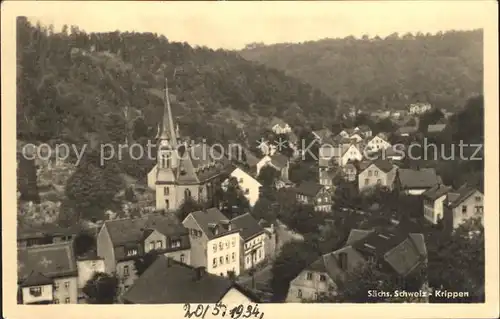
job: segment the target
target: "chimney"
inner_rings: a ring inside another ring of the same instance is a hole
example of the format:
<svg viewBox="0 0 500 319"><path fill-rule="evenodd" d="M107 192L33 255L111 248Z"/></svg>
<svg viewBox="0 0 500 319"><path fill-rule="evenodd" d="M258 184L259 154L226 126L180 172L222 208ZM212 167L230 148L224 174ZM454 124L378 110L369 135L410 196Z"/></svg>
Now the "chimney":
<svg viewBox="0 0 500 319"><path fill-rule="evenodd" d="M202 279L205 274L206 270L205 271L205 267L198 267L196 268L195 269L195 280L199 280Z"/></svg>

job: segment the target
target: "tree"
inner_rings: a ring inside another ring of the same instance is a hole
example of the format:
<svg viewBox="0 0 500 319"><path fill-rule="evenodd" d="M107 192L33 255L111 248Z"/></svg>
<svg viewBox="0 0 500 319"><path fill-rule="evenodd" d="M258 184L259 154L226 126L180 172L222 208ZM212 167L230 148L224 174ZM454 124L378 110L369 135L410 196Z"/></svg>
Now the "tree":
<svg viewBox="0 0 500 319"><path fill-rule="evenodd" d="M110 275L106 273L96 272L87 282L83 288L83 292L87 297L88 303L93 304L111 304L115 303L117 295L118 289L118 285L119 281L116 275Z"/></svg>
<svg viewBox="0 0 500 319"><path fill-rule="evenodd" d="M234 217L240 215L246 211L250 208L249 202L239 184L239 181L235 177L231 177L228 179L228 183L222 194L222 203L224 212L229 216Z"/></svg>
<svg viewBox="0 0 500 319"><path fill-rule="evenodd" d="M268 165L262 167L257 178L258 181L265 187L270 188L274 187L275 183L275 182L279 177L280 175L278 171L274 168Z"/></svg>
<svg viewBox="0 0 500 319"><path fill-rule="evenodd" d="M432 301L436 302L459 303L484 302L485 270L485 253L484 228L479 219L471 219L457 228L451 235L443 232L434 233L432 237L427 240L428 244L429 258L429 269L433 269L429 274L429 283L431 287L442 290L465 291L470 292L468 297L452 299L434 297Z"/></svg>
<svg viewBox="0 0 500 319"><path fill-rule="evenodd" d="M125 199L130 202L137 202L137 198L132 187L128 187L125 191Z"/></svg>
<svg viewBox="0 0 500 319"><path fill-rule="evenodd" d="M319 225L324 224L324 213L322 212L316 211L312 205L306 205L298 204L292 209L280 214L280 219L292 229L301 234L306 234L317 233Z"/></svg>
<svg viewBox="0 0 500 319"><path fill-rule="evenodd" d="M177 212L177 216L180 221L183 221L190 213L201 210L205 208L204 204L194 200L195 199L188 197L190 198L186 198L179 208Z"/></svg>
<svg viewBox="0 0 500 319"><path fill-rule="evenodd" d="M144 272L146 270L150 267L157 258L158 257L158 253L156 251L152 250L145 254L141 257L134 260L134 264L136 271L137 276L141 276Z"/></svg>
<svg viewBox="0 0 500 319"><path fill-rule="evenodd" d="M39 202L40 200L38 187L37 180L37 173L34 160L29 160L22 155L23 154L18 154L17 184L17 187L20 193L20 201L28 201Z"/></svg>
<svg viewBox="0 0 500 319"><path fill-rule="evenodd" d="M419 127L419 131L423 133L427 133L428 125L435 124L439 122L440 120L444 119L444 115L442 111L439 109L435 108L435 109L425 113L420 116Z"/></svg>
<svg viewBox="0 0 500 319"><path fill-rule="evenodd" d="M271 270L272 276L270 284L271 288L273 291L273 298L275 302L282 302L286 297L290 283L305 267L315 261L320 256L318 251L314 244L307 242L292 241L285 244L282 248L280 253L273 262Z"/></svg>
<svg viewBox="0 0 500 319"><path fill-rule="evenodd" d="M82 256L86 254L88 252L96 249L96 238L92 235L89 233L84 231L77 234L73 242L74 252L76 256Z"/></svg>

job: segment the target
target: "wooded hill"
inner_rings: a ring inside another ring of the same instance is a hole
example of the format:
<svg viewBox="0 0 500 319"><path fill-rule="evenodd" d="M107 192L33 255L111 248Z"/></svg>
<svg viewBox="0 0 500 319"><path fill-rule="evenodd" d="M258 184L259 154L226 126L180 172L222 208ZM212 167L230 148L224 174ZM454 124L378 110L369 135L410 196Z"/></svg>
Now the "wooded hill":
<svg viewBox="0 0 500 319"><path fill-rule="evenodd" d="M240 132L239 126L255 129L267 126L274 117L282 118L292 125L296 123L321 123L335 117L335 101L318 90L277 70L245 60L237 53L200 47L194 48L186 43L170 42L165 36L149 33L114 32L110 33L87 33L75 27L64 26L62 30L54 30L52 26L32 25L24 16L17 20L17 98L17 134L19 139L39 142L54 141L77 142L85 141L89 133L101 141L124 142L126 134L135 138L154 138L162 110L165 77L169 77L169 83L174 115L178 120L183 135L222 141L237 137Z"/></svg>
<svg viewBox="0 0 500 319"><path fill-rule="evenodd" d="M380 108L400 109L412 102L428 102L440 108L452 109L463 105L463 101L472 95L483 94L483 30L473 31L452 31L434 34L410 34L400 35L396 33L384 38L363 36L360 40L350 36L342 39L327 39L296 44L277 44L273 45L251 44L239 53L246 59L285 71L287 74L303 80L333 97L347 107L352 105L365 110L372 110Z"/></svg>

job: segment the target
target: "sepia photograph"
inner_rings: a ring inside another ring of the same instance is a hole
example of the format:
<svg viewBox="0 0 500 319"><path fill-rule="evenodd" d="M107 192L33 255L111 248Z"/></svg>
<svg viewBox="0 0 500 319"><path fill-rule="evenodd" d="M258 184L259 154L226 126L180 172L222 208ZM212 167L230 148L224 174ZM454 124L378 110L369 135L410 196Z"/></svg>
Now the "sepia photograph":
<svg viewBox="0 0 500 319"><path fill-rule="evenodd" d="M2 59L9 59L7 70L2 62L2 176L3 224L3 273L4 299L14 303L8 308L42 317L64 316L56 307L28 307L35 305L85 305L70 312L82 316L95 305L106 305L105 312L121 309L123 316L132 316L132 305L163 305L158 316L176 318L275 318L313 315L329 317L336 311L367 307L385 303L384 311L365 311L363 318L379 315L409 317L420 315L401 306L425 307L420 318L433 316L433 305L443 306L441 314L460 315L457 307L477 305L461 315L471 318L498 315L498 64L497 3L488 1L260 2L50 2L9 2L2 5ZM3 40L7 24L9 43Z"/></svg>

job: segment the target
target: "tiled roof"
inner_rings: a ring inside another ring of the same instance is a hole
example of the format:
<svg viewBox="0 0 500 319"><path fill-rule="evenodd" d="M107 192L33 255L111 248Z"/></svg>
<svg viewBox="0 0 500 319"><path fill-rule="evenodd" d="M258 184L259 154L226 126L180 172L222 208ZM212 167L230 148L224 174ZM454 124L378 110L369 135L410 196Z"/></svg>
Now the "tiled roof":
<svg viewBox="0 0 500 319"><path fill-rule="evenodd" d="M240 229L240 235L245 241L250 239L264 232L264 230L250 213L246 213L234 218L230 221L234 226L234 228Z"/></svg>
<svg viewBox="0 0 500 319"><path fill-rule="evenodd" d="M356 229L352 229L349 234L348 238L345 245L347 246L352 244L355 242L364 238L368 235L374 231L372 230L366 230Z"/></svg>
<svg viewBox="0 0 500 319"><path fill-rule="evenodd" d="M51 224L37 225L31 225L20 223L19 222L17 227L18 235L18 239L38 238L48 236L63 236L76 235L81 229L78 227L63 228L56 225Z"/></svg>
<svg viewBox="0 0 500 319"><path fill-rule="evenodd" d="M326 128L323 128L323 129L315 131L313 131L316 136L317 136L324 142L325 140L333 135L333 133L330 129Z"/></svg>
<svg viewBox="0 0 500 319"><path fill-rule="evenodd" d="M307 181L300 183L298 187L296 189L296 193L310 197L315 197L320 191L323 187L323 186L315 182L311 181Z"/></svg>
<svg viewBox="0 0 500 319"><path fill-rule="evenodd" d="M18 280L21 282L27 278L33 271L39 272L45 276L50 278L66 276L75 276L77 271L75 257L71 243L59 243L50 245L36 246L18 249Z"/></svg>
<svg viewBox="0 0 500 319"><path fill-rule="evenodd" d="M27 275L26 279L23 280L20 284L21 287L30 287L35 286L48 285L53 283L53 280L45 276L39 272L34 270L29 274Z"/></svg>
<svg viewBox="0 0 500 319"><path fill-rule="evenodd" d="M390 172L394 167L394 166L390 161L381 159L379 159L374 161L371 163L381 170L386 173Z"/></svg>
<svg viewBox="0 0 500 319"><path fill-rule="evenodd" d="M437 184L437 185L427 190L423 193L422 194L423 197L433 200L437 199L442 196L447 194L448 192L452 190L452 188L448 186Z"/></svg>
<svg viewBox="0 0 500 319"><path fill-rule="evenodd" d="M214 275L204 272L201 277L197 277L197 269L175 261L162 255L158 257L155 261L134 283L123 296L123 300L128 303L141 304L200 303L205 304L216 303L221 300L228 291L233 287L244 293L251 300L258 302L257 298L238 285L234 283L226 277Z"/></svg>
<svg viewBox="0 0 500 319"><path fill-rule="evenodd" d="M220 210L215 207L200 211L193 212L189 215L193 217L202 230L209 239L209 240L220 236L238 231L233 229L229 230L229 219L225 216L224 216ZM216 230L218 231L216 235Z"/></svg>
<svg viewBox="0 0 500 319"><path fill-rule="evenodd" d="M399 169L398 172L399 180L402 186L407 189L418 188L431 188L437 184L441 181L434 168L422 168L417 170L413 169Z"/></svg>
<svg viewBox="0 0 500 319"><path fill-rule="evenodd" d="M416 132L418 128L414 126L410 127L411 126L408 126L404 127L400 127L397 131L398 134L411 134Z"/></svg>
<svg viewBox="0 0 500 319"><path fill-rule="evenodd" d="M458 189L452 192L448 195L448 204L450 208L454 208L458 206L465 200L478 190L476 189L468 186L464 184Z"/></svg>
<svg viewBox="0 0 500 319"><path fill-rule="evenodd" d="M171 214L151 214L141 218L122 219L116 220L106 221L105 224L114 246L124 245L123 244L142 241L148 235L147 232L151 233L153 228L167 237L187 235L188 231L177 219L175 215ZM186 246L184 242L182 246Z"/></svg>

